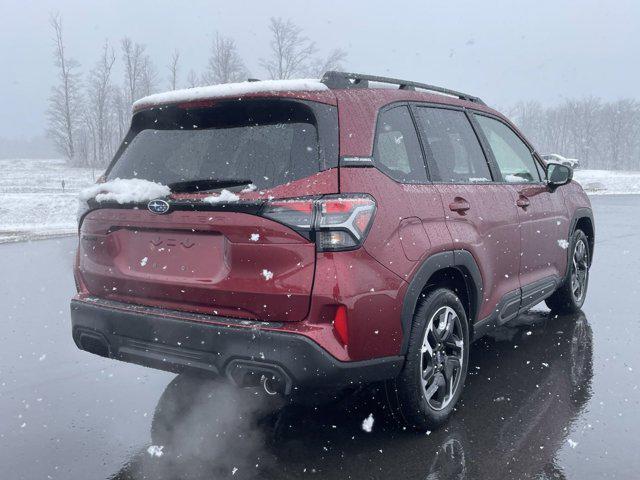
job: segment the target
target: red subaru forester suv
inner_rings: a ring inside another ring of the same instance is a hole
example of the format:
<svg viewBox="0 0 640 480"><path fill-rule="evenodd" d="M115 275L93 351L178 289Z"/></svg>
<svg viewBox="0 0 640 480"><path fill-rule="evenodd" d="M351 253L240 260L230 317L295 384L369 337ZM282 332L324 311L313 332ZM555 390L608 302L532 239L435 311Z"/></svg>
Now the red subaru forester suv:
<svg viewBox="0 0 640 480"><path fill-rule="evenodd" d="M495 326L506 323L542 300L555 312L580 310L585 298L594 244L594 224L590 202L566 165L545 164L519 131L504 117L477 98L456 91L403 80L328 71L321 80L243 82L152 95L135 103L131 128L105 174L105 181L86 193L81 204L76 279L78 294L71 302L73 338L79 348L103 356L176 372L196 372L225 377L240 386L262 386L268 392L294 397L309 392L346 390L374 382L384 382L388 399L405 424L418 429L437 428L451 414L465 383L470 343Z"/></svg>

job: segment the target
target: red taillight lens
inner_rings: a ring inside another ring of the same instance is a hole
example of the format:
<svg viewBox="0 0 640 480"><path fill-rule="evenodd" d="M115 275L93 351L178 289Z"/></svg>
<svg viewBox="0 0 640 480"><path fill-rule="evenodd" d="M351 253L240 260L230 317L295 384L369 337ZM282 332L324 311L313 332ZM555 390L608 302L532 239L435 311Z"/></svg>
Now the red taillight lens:
<svg viewBox="0 0 640 480"><path fill-rule="evenodd" d="M299 231L308 232L310 238L315 237L318 251L337 251L358 248L364 240L372 222L376 206L372 197L363 194L333 195L316 198L303 198L287 200L273 200L263 210L262 215L289 226Z"/></svg>
<svg viewBox="0 0 640 480"><path fill-rule="evenodd" d="M322 251L333 251L357 248L362 244L372 222L375 211L375 202L369 195L348 195L346 196L327 196L318 201L319 211L315 224L318 249Z"/></svg>
<svg viewBox="0 0 640 480"><path fill-rule="evenodd" d="M314 219L314 201L311 199L293 199L291 200L274 200L269 202L263 210L262 215L266 217L289 226L297 230L306 230L311 231Z"/></svg>
<svg viewBox="0 0 640 480"><path fill-rule="evenodd" d="M345 305L339 305L334 316L333 325L339 339L344 346L348 345L349 336L348 332L347 311Z"/></svg>

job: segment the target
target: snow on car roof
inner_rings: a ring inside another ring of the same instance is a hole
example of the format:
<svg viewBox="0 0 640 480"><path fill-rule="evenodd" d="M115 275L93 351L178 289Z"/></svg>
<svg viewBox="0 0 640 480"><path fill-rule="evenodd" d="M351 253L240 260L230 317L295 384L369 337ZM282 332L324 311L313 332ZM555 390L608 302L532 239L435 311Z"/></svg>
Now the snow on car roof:
<svg viewBox="0 0 640 480"><path fill-rule="evenodd" d="M151 95L138 100L133 105L134 110L146 107L151 107L173 103L203 100L218 97L229 97L262 92L305 91L325 91L329 88L317 79L291 79L289 80L277 80L247 81L235 83L222 84L170 91Z"/></svg>

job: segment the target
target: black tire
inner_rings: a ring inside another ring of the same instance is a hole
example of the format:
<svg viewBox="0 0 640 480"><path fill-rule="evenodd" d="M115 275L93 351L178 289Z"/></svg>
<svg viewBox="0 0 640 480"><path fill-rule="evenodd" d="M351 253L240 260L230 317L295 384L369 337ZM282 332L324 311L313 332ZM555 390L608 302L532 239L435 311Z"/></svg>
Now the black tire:
<svg viewBox="0 0 640 480"><path fill-rule="evenodd" d="M463 389L468 367L469 343L469 330L467 317L461 302L453 291L443 288L439 288L420 298L414 316L405 363L399 377L386 383L386 393L390 408L397 420L403 425L420 431L436 429L444 424L453 411ZM438 334L443 315L447 316L446 331ZM432 353L422 347L426 339L431 344ZM457 357L459 365L456 370L454 365ZM423 374L427 379L423 384ZM460 348L453 349L452 344ZM462 341L461 348L458 341ZM447 378L452 379L450 384ZM448 389L450 394L446 395Z"/></svg>
<svg viewBox="0 0 640 480"><path fill-rule="evenodd" d="M588 238L583 231L576 229L571 237L569 244L569 253L568 257L567 274L561 286L549 297L544 301L553 313L564 314L579 312L585 300L587 291L589 275L590 259L590 254ZM584 257L577 260L576 256L580 256L577 252L579 248L584 248ZM576 290L576 280L579 284L579 290Z"/></svg>

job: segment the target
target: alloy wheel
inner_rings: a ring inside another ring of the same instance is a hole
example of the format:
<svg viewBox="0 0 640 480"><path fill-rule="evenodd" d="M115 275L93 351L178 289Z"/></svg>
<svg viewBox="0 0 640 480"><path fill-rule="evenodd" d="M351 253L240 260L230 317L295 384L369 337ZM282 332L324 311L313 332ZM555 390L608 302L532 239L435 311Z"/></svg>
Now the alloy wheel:
<svg viewBox="0 0 640 480"><path fill-rule="evenodd" d="M429 407L435 410L442 410L451 402L459 386L464 358L464 338L461 321L456 312L449 306L440 307L432 316L426 328L421 349L421 359L420 366L422 393Z"/></svg>
<svg viewBox="0 0 640 480"><path fill-rule="evenodd" d="M572 260L571 283L571 291L575 301L579 303L582 299L585 293L588 279L588 249L583 239L579 239L575 245Z"/></svg>

